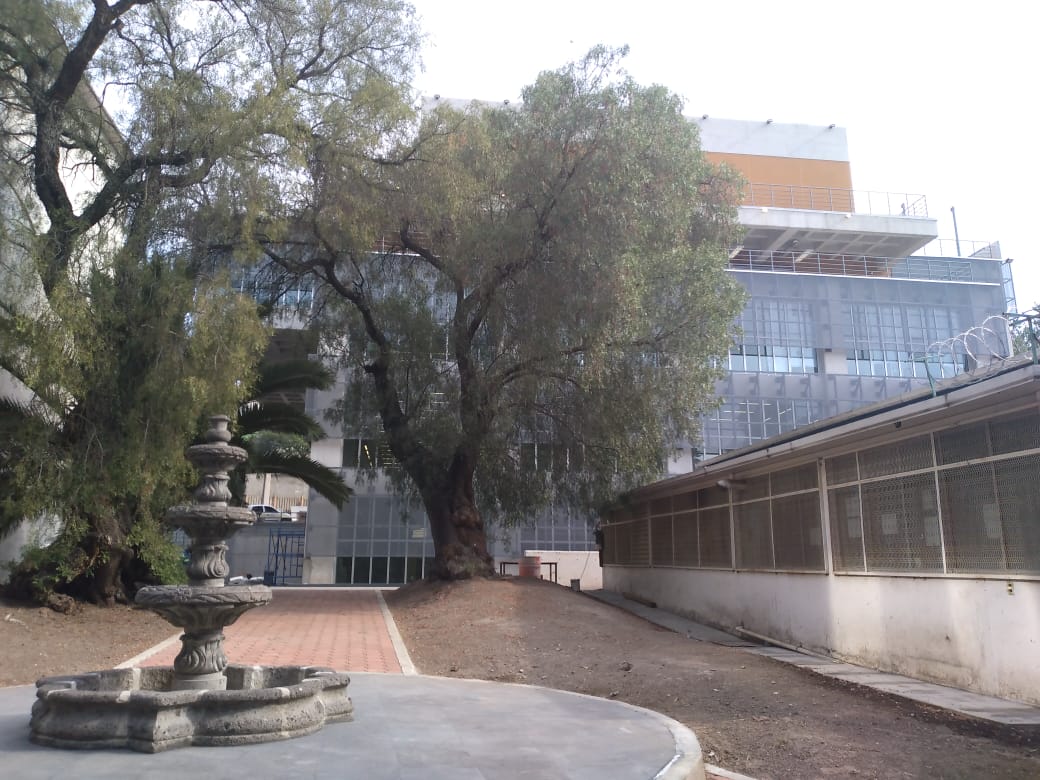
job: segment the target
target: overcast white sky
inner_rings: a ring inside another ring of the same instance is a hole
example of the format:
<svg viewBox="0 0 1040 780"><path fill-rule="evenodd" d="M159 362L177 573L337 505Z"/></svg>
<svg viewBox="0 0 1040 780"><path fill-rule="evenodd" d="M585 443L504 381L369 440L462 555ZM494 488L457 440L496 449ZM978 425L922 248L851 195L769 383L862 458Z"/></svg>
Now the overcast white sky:
<svg viewBox="0 0 1040 780"><path fill-rule="evenodd" d="M635 2L572 0L526 0L517 4L481 0L413 0L428 38L419 86L425 95L495 100L512 99L541 72L580 57L596 43L632 48L625 67L640 83L661 83L685 98L687 115L813 124L837 124L847 129L854 188L924 194L942 239L955 237L950 208L955 207L961 241L1001 241L1004 257L1012 257L1020 311L1040 302L1040 269L1033 251L1034 214L1040 207L1040 173L1033 125L1039 128L1037 10L1023 0L978 2L925 0L853 2L838 0L734 1L642 0Z"/></svg>

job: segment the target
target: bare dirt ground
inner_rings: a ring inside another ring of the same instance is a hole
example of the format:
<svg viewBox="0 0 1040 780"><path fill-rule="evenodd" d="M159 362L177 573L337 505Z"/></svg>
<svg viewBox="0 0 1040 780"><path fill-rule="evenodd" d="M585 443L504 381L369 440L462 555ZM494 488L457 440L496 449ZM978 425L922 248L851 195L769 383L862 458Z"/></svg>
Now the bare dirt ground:
<svg viewBox="0 0 1040 780"><path fill-rule="evenodd" d="M415 664L426 674L535 684L613 698L657 710L691 727L700 740L708 762L763 780L827 778L896 778L1008 780L1040 778L1040 735L1036 732L994 728L857 687L839 683L743 651L690 640L566 588L531 579L509 578L451 584L416 583L386 596ZM155 615L123 607L107 609L85 606L73 615L0 601L0 685L28 684L43 675L110 668L173 635L176 630Z"/></svg>
<svg viewBox="0 0 1040 780"><path fill-rule="evenodd" d="M62 614L45 607L30 606L0 599L0 686L30 684L40 677L57 674L94 671L113 667L172 636L178 630L158 616L123 606L108 608L80 605L73 615Z"/></svg>
<svg viewBox="0 0 1040 780"><path fill-rule="evenodd" d="M413 660L422 673L534 684L616 699L659 711L689 726L697 735L709 763L760 779L824 778L1033 779L1040 777L1040 732L994 728L866 689L837 682L743 651L687 639L584 595L539 580L511 578L450 584L414 583L386 597Z"/></svg>

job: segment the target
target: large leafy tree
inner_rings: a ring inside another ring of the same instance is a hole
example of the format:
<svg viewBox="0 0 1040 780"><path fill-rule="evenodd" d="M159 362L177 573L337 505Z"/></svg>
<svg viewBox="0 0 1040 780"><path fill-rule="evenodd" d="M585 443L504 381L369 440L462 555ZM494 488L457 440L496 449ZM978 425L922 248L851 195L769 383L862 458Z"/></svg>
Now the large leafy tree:
<svg viewBox="0 0 1040 780"><path fill-rule="evenodd" d="M16 580L37 593L59 589L107 603L122 597L134 577L155 575L165 554L154 516L187 479L181 452L203 411L232 411L246 396L263 342L254 304L235 295L227 281L235 256L197 253L190 236L212 205L231 193L242 203L277 201L298 188L291 171L304 164L311 140L329 122L351 129L339 138L359 156L372 155L389 128L407 114L407 82L418 42L410 7L396 0L115 0L0 0L0 296L0 363L18 397L4 404L5 441L0 449L3 525L41 514L59 517L63 529L57 542L25 564ZM263 192L242 190L246 182L263 182Z"/></svg>
<svg viewBox="0 0 1040 780"><path fill-rule="evenodd" d="M362 430L371 419L429 514L436 551L436 574L453 579L490 572L484 516L520 517L551 499L592 507L616 490L658 476L666 448L695 433L697 415L711 395L718 357L728 351L731 325L741 306L740 287L723 272L734 235L736 182L701 156L696 128L682 116L680 100L660 86L639 86L617 67L624 52L597 48L580 62L541 75L517 105L428 112L416 140L392 155L405 164L363 164L331 142L312 145L304 197L282 205L295 252L269 240L266 252L286 268L313 273L324 286L336 348L352 368L352 388L342 409L347 430ZM531 443L539 443L537 462L527 462Z"/></svg>

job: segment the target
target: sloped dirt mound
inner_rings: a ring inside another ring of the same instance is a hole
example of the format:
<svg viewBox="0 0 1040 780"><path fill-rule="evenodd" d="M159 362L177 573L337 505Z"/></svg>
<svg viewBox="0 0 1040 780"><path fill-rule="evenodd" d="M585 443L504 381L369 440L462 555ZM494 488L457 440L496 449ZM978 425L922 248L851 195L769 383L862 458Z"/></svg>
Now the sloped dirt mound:
<svg viewBox="0 0 1040 780"><path fill-rule="evenodd" d="M709 762L757 778L1015 778L1040 778L1036 738L1026 733L1003 733L1001 741L984 736L990 731L971 722L853 686L846 686L744 651L690 640L571 590L535 579L500 578L449 583L414 583L386 597L414 662L422 673L540 685L621 700L659 711L689 726L697 734Z"/></svg>
<svg viewBox="0 0 1040 780"><path fill-rule="evenodd" d="M0 686L34 683L40 677L57 674L94 671L111 668L173 635L178 630L156 615L122 606L104 608L82 603L65 615L48 608L0 600Z"/></svg>

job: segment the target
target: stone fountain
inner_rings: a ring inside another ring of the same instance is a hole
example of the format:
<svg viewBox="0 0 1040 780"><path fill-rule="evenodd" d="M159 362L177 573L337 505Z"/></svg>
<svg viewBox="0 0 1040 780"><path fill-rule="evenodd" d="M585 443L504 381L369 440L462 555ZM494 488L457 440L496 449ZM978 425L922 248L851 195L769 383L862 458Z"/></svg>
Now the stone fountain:
<svg viewBox="0 0 1040 780"><path fill-rule="evenodd" d="M182 647L172 667L130 668L43 678L37 682L37 699L31 712L30 739L39 744L67 748L100 748L123 747L149 753L189 745L235 745L270 741L305 735L321 729L325 723L351 719L353 706L346 691L350 677L323 667L229 665L223 649L223 629L248 610L271 602L271 589L261 585L227 586L227 538L256 520L250 508L229 506L228 471L245 460L246 450L229 445L228 417L214 416L203 444L188 447L186 456L202 474L191 504L172 507L165 515L165 524L182 529L191 537L188 585L143 587L136 596L136 606L154 611L183 630Z"/></svg>

